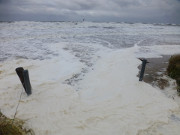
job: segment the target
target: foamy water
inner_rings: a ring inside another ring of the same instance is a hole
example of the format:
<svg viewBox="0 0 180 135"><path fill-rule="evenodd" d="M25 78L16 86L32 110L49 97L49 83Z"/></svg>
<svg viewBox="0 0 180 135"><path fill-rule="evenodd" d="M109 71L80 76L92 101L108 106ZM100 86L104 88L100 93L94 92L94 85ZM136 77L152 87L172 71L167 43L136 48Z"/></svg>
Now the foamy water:
<svg viewBox="0 0 180 135"><path fill-rule="evenodd" d="M37 135L65 135L69 134L82 135L90 135L94 134L99 135L107 135L111 134L115 135L158 134L167 134L172 133L178 135L180 131L179 127L180 123L179 106L172 98L168 98L164 93L143 82L139 82L137 77L138 71L137 66L142 63L136 57L159 57L162 55L172 55L180 52L180 26L175 26L144 24L97 23L83 22L85 23L74 23L56 22L52 23L32 22L17 22L13 23L0 23L0 48L0 97L0 108L3 113L9 117L13 118L22 90L23 91L16 117L25 121L25 127L32 128ZM15 68L21 66L29 70L31 84L33 88L32 95L28 97L25 93L15 72Z"/></svg>

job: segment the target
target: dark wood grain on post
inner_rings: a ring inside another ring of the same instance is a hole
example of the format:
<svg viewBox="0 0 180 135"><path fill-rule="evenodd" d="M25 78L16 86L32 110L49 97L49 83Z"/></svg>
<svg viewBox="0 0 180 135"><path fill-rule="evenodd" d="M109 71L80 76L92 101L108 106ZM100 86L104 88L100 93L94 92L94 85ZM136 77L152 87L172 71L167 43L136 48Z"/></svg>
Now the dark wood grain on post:
<svg viewBox="0 0 180 135"><path fill-rule="evenodd" d="M16 67L16 72L19 77L20 80L25 90L24 80L23 73L24 70L23 67L18 67L17 69Z"/></svg>
<svg viewBox="0 0 180 135"><path fill-rule="evenodd" d="M24 70L23 67L18 67L17 69L16 67L16 72L19 77L20 80L25 90L25 91L27 94L28 95L32 94L30 81L29 76L28 70Z"/></svg>

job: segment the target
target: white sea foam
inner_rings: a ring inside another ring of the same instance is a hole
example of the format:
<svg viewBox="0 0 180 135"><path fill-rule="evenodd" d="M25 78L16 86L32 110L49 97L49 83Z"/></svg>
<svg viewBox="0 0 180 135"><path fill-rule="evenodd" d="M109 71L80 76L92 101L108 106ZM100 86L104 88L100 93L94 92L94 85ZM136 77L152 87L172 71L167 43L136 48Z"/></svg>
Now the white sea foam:
<svg viewBox="0 0 180 135"><path fill-rule="evenodd" d="M168 124L168 117L170 116L171 112L177 110L178 106L174 101L167 98L160 92L144 82L138 82L136 75L138 71L137 67L140 63L136 58L134 54L135 48L113 51L109 49L105 49L97 54L103 57L98 60L93 70L86 74L83 80L79 82L80 89L77 93L74 88L68 85L63 83L64 80L80 70L84 65L78 61L77 58L67 53L64 49L58 48L61 54L57 59L39 61L35 60L18 60L10 61L1 64L1 70L2 68L0 91L1 98L0 105L3 113L10 117L13 117L15 110L22 88L14 71L15 67L20 65L23 66L29 70L33 89L33 94L28 98L24 92L17 113L17 117L26 121L26 126L32 128L37 135L73 134L78 135L102 134L106 135L113 134L131 135L136 134L140 131L158 123L164 124Z"/></svg>
<svg viewBox="0 0 180 135"><path fill-rule="evenodd" d="M153 46L144 46L138 47L140 46L136 46L134 47L138 48L136 52L136 56L139 57L149 58L162 57L162 55L170 55L179 54L180 52L180 45L155 45Z"/></svg>
<svg viewBox="0 0 180 135"><path fill-rule="evenodd" d="M70 23L51 23L17 22L10 24L0 24L1 29L1 41L2 52L8 55L8 59L0 62L0 108L3 113L9 117L13 118L19 100L20 94L23 91L16 117L25 121L25 126L33 129L37 135L93 135L107 135L114 134L112 135L159 134L161 133L166 134L172 133L178 135L179 131L179 116L175 114L179 112L179 105L175 103L173 99L168 98L161 92L157 89L143 82L139 82L137 77L138 71L137 66L141 63L136 57L159 57L162 55L170 55L180 52L179 45L162 45L156 46L154 42L151 44L152 39L160 38L162 33L179 35L179 31L174 27L158 26L137 24L93 23L82 23L78 24ZM33 90L31 96L26 96L22 86L14 69L20 66L28 69ZM66 80L71 78L80 73L76 85L68 85ZM1 54L2 59L6 59L6 55ZM24 56L21 58L13 58L18 56ZM14 29L11 34L10 28ZM171 36L167 38L171 41ZM156 32L157 31L156 35L151 35ZM15 43L15 45L10 44Z"/></svg>

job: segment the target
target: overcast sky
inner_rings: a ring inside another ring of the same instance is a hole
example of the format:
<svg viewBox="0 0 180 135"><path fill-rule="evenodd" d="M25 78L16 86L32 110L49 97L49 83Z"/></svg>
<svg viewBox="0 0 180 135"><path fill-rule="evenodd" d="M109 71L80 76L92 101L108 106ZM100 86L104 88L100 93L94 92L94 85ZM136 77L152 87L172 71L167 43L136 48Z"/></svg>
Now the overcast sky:
<svg viewBox="0 0 180 135"><path fill-rule="evenodd" d="M135 22L158 23L176 23L180 24L180 0L0 0L0 21L14 21L22 20L27 21L25 20L38 21L82 21L84 17L86 21L98 21L104 22L102 21L110 22L108 21L123 22Z"/></svg>

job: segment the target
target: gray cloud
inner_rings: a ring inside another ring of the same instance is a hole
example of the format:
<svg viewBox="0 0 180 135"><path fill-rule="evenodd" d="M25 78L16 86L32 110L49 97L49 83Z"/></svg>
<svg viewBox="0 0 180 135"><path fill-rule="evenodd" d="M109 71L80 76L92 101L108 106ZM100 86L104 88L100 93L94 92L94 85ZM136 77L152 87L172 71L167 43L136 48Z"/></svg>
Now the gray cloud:
<svg viewBox="0 0 180 135"><path fill-rule="evenodd" d="M43 21L80 21L84 18L89 21L119 21L142 22L153 22L176 23L180 23L180 13L179 15L180 7L180 0L122 0L76 0L27 0L0 0L0 21L26 20Z"/></svg>
<svg viewBox="0 0 180 135"><path fill-rule="evenodd" d="M9 0L0 0L0 4L7 3L9 3Z"/></svg>

